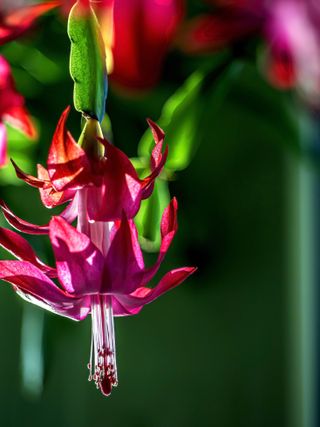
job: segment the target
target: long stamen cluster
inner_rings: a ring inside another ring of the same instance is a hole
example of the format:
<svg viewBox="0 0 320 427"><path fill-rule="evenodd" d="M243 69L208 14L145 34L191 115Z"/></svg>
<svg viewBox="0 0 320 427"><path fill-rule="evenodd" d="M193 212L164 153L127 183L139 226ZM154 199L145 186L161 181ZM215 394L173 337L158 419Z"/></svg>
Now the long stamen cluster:
<svg viewBox="0 0 320 427"><path fill-rule="evenodd" d="M91 297L92 299L91 307L92 323L92 339L90 359L88 366L90 373L88 379L95 381L96 386L104 395L108 396L111 392L113 386L117 386L118 382L116 360L115 339L112 304L111 301L111 297L106 295L95 295Z"/></svg>

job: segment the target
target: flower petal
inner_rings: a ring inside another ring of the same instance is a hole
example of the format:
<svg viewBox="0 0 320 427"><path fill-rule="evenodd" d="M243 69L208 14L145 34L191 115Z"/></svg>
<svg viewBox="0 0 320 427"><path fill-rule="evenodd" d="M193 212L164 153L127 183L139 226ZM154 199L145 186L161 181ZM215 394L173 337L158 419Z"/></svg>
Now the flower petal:
<svg viewBox="0 0 320 427"><path fill-rule="evenodd" d="M86 235L78 231L63 219L59 217L53 217L50 222L50 238L56 260L57 271L59 279L64 288L70 293L74 293L78 295L82 295L96 293L100 291L103 268L104 263L104 259L101 253Z"/></svg>
<svg viewBox="0 0 320 427"><path fill-rule="evenodd" d="M0 245L20 260L27 261L33 264L50 277L56 277L57 275L55 269L47 265L40 260L35 253L28 241L18 234L11 230L0 227Z"/></svg>
<svg viewBox="0 0 320 427"><path fill-rule="evenodd" d="M3 56L0 56L0 117L5 118L7 113L13 109L22 107L24 104L24 100L21 94L17 92L15 86L13 77L11 71L10 65Z"/></svg>
<svg viewBox="0 0 320 427"><path fill-rule="evenodd" d="M124 211L126 217L131 218L135 216L140 206L141 200L141 184L137 174L132 164L126 155L120 150L105 140L101 140L106 149L106 158L101 166L102 180L101 185L91 187L88 192L88 215L91 220L100 221L112 221L121 219Z"/></svg>
<svg viewBox="0 0 320 427"><path fill-rule="evenodd" d="M40 270L31 263L24 261L0 261L0 279L4 280L12 284L20 295L29 301L57 314L71 318L75 320L80 320L86 317L89 312L90 308L88 299L76 298L68 294L59 288Z"/></svg>
<svg viewBox="0 0 320 427"><path fill-rule="evenodd" d="M105 262L104 281L103 279L101 291L103 293L122 293L129 294L140 285L141 279L141 275L144 270L144 262L142 253L139 245L137 231L136 227L133 221L123 217L117 230L116 230L109 249Z"/></svg>
<svg viewBox="0 0 320 427"><path fill-rule="evenodd" d="M143 179L142 184L143 189L142 196L143 199L150 197L154 187L154 181L159 174L160 174L167 159L168 153L168 146L162 155L162 149L165 136L164 131L155 123L151 119L146 119L151 129L155 142L155 146L152 151L151 158L151 174L147 177Z"/></svg>
<svg viewBox="0 0 320 427"><path fill-rule="evenodd" d="M42 188L46 186L51 186L50 180L46 180L35 177L31 175L27 174L21 170L15 162L11 158L11 162L15 170L17 177L25 182L31 186L38 188Z"/></svg>
<svg viewBox="0 0 320 427"><path fill-rule="evenodd" d="M24 106L19 106L12 108L7 111L4 116L4 120L8 122L11 126L19 130L31 139L36 139L38 135L37 131L27 110Z"/></svg>
<svg viewBox="0 0 320 427"><path fill-rule="evenodd" d="M62 191L57 191L52 187L51 183L50 186L45 186L39 189L41 200L44 206L48 208L52 208L68 201L73 198L77 190L70 189ZM41 164L37 164L38 180L46 181L50 180L48 172Z"/></svg>
<svg viewBox="0 0 320 427"><path fill-rule="evenodd" d="M188 277L196 271L196 268L192 267L185 267L176 269L169 272L163 277L156 287L152 289L144 287L139 288L134 292L130 295L115 295L116 298L124 309L132 314L136 314L134 310L140 309L146 304L148 304L163 294L167 292L180 284ZM117 305L118 312L121 312ZM125 315L125 313L121 313L120 315Z"/></svg>
<svg viewBox="0 0 320 427"><path fill-rule="evenodd" d="M66 121L71 107L67 107L62 114L57 125L49 151L47 166L49 176L54 187L58 192L69 188L77 189L91 181L87 174L90 174L91 169L90 164L85 152L74 140L72 136L66 129Z"/></svg>
<svg viewBox="0 0 320 427"><path fill-rule="evenodd" d="M177 222L177 212L178 206L176 198L173 198L170 203L164 211L161 221L161 242L160 251L156 263L151 267L145 270L142 281L141 285L146 285L152 278L156 274L169 248L176 233L178 225Z"/></svg>
<svg viewBox="0 0 320 427"><path fill-rule="evenodd" d="M7 137L5 125L2 123L0 123L0 167L3 167L7 162Z"/></svg>
<svg viewBox="0 0 320 427"><path fill-rule="evenodd" d="M139 313L143 307L144 306L142 306L135 308L126 307L121 304L116 297L112 296L112 301L113 315L118 317L122 316L121 317L125 316L134 315Z"/></svg>
<svg viewBox="0 0 320 427"><path fill-rule="evenodd" d="M49 228L47 225L41 226L30 223L20 218L13 213L6 204L3 200L0 200L0 206L7 221L11 226L18 230L27 234L36 234L34 235L48 234L49 230Z"/></svg>

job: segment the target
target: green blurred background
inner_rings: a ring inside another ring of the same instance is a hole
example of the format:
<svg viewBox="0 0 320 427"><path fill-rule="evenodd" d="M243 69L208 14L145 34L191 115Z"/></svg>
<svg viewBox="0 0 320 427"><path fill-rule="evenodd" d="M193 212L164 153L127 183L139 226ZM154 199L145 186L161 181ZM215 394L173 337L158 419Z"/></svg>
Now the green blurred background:
<svg viewBox="0 0 320 427"><path fill-rule="evenodd" d="M316 222L314 201L317 177L316 166L302 145L312 144L315 130L312 121L291 92L278 92L267 84L252 60L224 51L214 56L191 59L173 51L167 58L161 81L155 89L138 97L124 97L111 87L107 103L107 112L111 120L114 143L132 157L137 157L138 142L147 128L145 117L158 120L166 100L197 70L206 70L206 82L172 126L186 126L196 116L190 135L193 157L188 168L171 174L170 191L179 200L179 231L161 270L184 265L198 265L198 272L179 288L148 306L136 317L116 319L116 336L119 376L119 387L106 399L87 381L90 344L90 319L77 323L46 313L25 303L5 284L0 290L0 334L1 348L0 381L1 425L81 427L104 425L114 427L183 427L206 426L229 427L308 427L314 425L315 381L315 266ZM38 144L23 140L20 134L10 130L9 154L28 172L35 172L35 162L44 162L57 120L65 106L72 103L72 83L68 71L69 43L66 34L66 22L55 13L42 19L38 29L25 38L2 47L1 52L12 66L17 88L26 98L28 107L39 125L40 137ZM12 166L0 172L1 196L17 214L32 222L45 223L51 213L42 208L37 191L17 181ZM45 236L29 239L45 260L52 260ZM80 132L79 115L72 110L68 126L76 138ZM175 134L172 130L167 139L169 151ZM196 105L201 113L193 112Z"/></svg>

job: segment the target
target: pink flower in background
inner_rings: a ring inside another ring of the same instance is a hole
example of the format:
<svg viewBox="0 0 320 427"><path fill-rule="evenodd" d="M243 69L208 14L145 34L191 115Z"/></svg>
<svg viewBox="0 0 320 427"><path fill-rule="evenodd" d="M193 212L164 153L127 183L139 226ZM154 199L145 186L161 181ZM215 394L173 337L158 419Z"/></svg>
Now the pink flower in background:
<svg viewBox="0 0 320 427"><path fill-rule="evenodd" d="M7 140L5 122L18 129L30 138L36 138L36 132L28 113L24 105L25 103L22 95L16 91L9 64L1 55L0 57L0 167L5 165L7 161Z"/></svg>
<svg viewBox="0 0 320 427"><path fill-rule="evenodd" d="M146 268L138 241L137 231L133 221L123 216L122 220L111 222L88 222L84 205L82 205L84 211L80 213L77 230L60 217L52 217L49 227L49 234L56 261L56 268L51 268L40 261L27 241L13 231L0 228L0 244L21 261L0 261L0 278L12 284L17 293L25 299L57 314L81 321L90 313L92 318L92 346L89 365L90 375L88 380L93 380L104 395L109 395L113 386L117 385L118 379L117 375L113 316L123 316L137 314L143 307L182 282L195 271L195 268L185 267L169 271L153 289L145 287L158 270L163 259L170 246L177 229L176 213L177 203L174 198L164 212L161 223L162 242L158 259L152 267ZM56 285L50 278L58 278L61 288ZM80 195L85 198L85 194Z"/></svg>
<svg viewBox="0 0 320 427"><path fill-rule="evenodd" d="M274 3L270 11L270 16L265 26L265 35L269 43L270 50L268 72L271 81L282 86L290 86L291 82L301 88L303 95L307 97L309 101L319 104L320 86L320 4L311 0L283 0ZM283 74L283 70L286 70L285 78L282 78Z"/></svg>
<svg viewBox="0 0 320 427"><path fill-rule="evenodd" d="M277 0L273 1L261 0L211 0L208 2L217 7L215 12L197 17L187 23L179 36L179 45L186 52L192 54L213 52L231 43L237 42L251 36L260 35L267 41L266 72L271 82L277 86L285 88L297 86L311 102L319 102L320 88L320 5L312 0Z"/></svg>
<svg viewBox="0 0 320 427"><path fill-rule="evenodd" d="M0 10L0 45L1 45L15 39L20 36L32 27L36 19L48 11L58 6L60 1L52 1L43 3L31 4L27 4L24 2L12 0L13 1L1 1Z"/></svg>

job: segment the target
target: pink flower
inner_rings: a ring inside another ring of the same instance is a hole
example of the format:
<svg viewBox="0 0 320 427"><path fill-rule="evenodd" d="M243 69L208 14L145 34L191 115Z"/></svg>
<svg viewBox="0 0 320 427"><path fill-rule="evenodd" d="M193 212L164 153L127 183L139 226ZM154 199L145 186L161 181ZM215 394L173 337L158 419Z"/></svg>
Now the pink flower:
<svg viewBox="0 0 320 427"><path fill-rule="evenodd" d="M320 9L313 0L279 0L275 1L261 0L211 0L208 2L217 7L215 13L202 15L188 22L179 37L179 44L186 53L206 53L213 52L227 45L254 35L262 36L267 41L267 57L266 62L267 74L272 83L279 87L286 88L296 86L301 89L304 95L312 102L317 100L320 94Z"/></svg>
<svg viewBox="0 0 320 427"><path fill-rule="evenodd" d="M43 14L59 5L59 1L53 1L44 3L22 6L24 7L15 7L14 0L12 0L9 7L9 1L6 8L6 2L0 6L0 45L15 39L31 28L37 18Z"/></svg>
<svg viewBox="0 0 320 427"><path fill-rule="evenodd" d="M156 141L151 156L150 175L143 179L139 178L133 166L125 154L103 139L99 138L99 121L88 119L80 139L82 147L75 142L65 126L68 112L67 108L59 120L49 152L47 168L39 167L39 177L24 174L15 164L17 175L29 184L39 188L43 203L48 207L71 201L60 216L53 217L48 225L39 226L28 223L14 215L3 201L1 204L4 214L9 223L19 230L33 234L49 234L56 262L55 268L45 265L36 255L27 241L13 231L0 228L0 244L17 257L20 261L0 261L0 278L12 284L17 293L29 301L58 314L80 321L91 312L92 320L92 341L89 367L90 377L105 396L109 395L113 386L117 385L117 376L113 316L123 316L137 314L143 306L179 284L194 272L195 268L185 267L173 270L166 274L152 290L146 286L157 272L169 248L177 230L177 202L174 198L163 213L161 224L161 245L158 257L153 267L145 267L133 218L137 213L142 199L150 196L156 176L160 173L165 161L167 151L162 154L164 133L154 122L148 121ZM57 277L61 286L57 286L51 279ZM77 218L77 229L69 224Z"/></svg>
<svg viewBox="0 0 320 427"><path fill-rule="evenodd" d="M7 144L6 129L4 123L5 122L20 130L30 138L34 139L36 136L36 131L24 105L24 100L21 94L16 91L9 64L1 55L0 58L0 167L4 166L7 162Z"/></svg>
<svg viewBox="0 0 320 427"><path fill-rule="evenodd" d="M53 217L50 222L49 233L56 261L56 269L51 268L40 261L27 241L13 231L0 228L0 244L17 257L21 261L0 261L0 278L12 284L16 292L25 299L57 314L81 321L90 313L92 318L92 343L89 367L90 372L89 380L93 380L104 395L109 395L113 386L117 385L117 375L113 316L123 316L137 314L144 306L179 284L195 271L195 268L186 267L173 270L167 273L153 289L146 287L147 284L157 272L177 230L176 212L178 204L174 198L164 212L161 223L162 242L158 259L152 267L146 268L138 241L136 228L133 221L123 216L122 221L108 222L96 222L90 223L83 218L78 221L78 231L60 217ZM61 288L52 281L52 277L58 277ZM80 196L86 198L85 193Z"/></svg>

